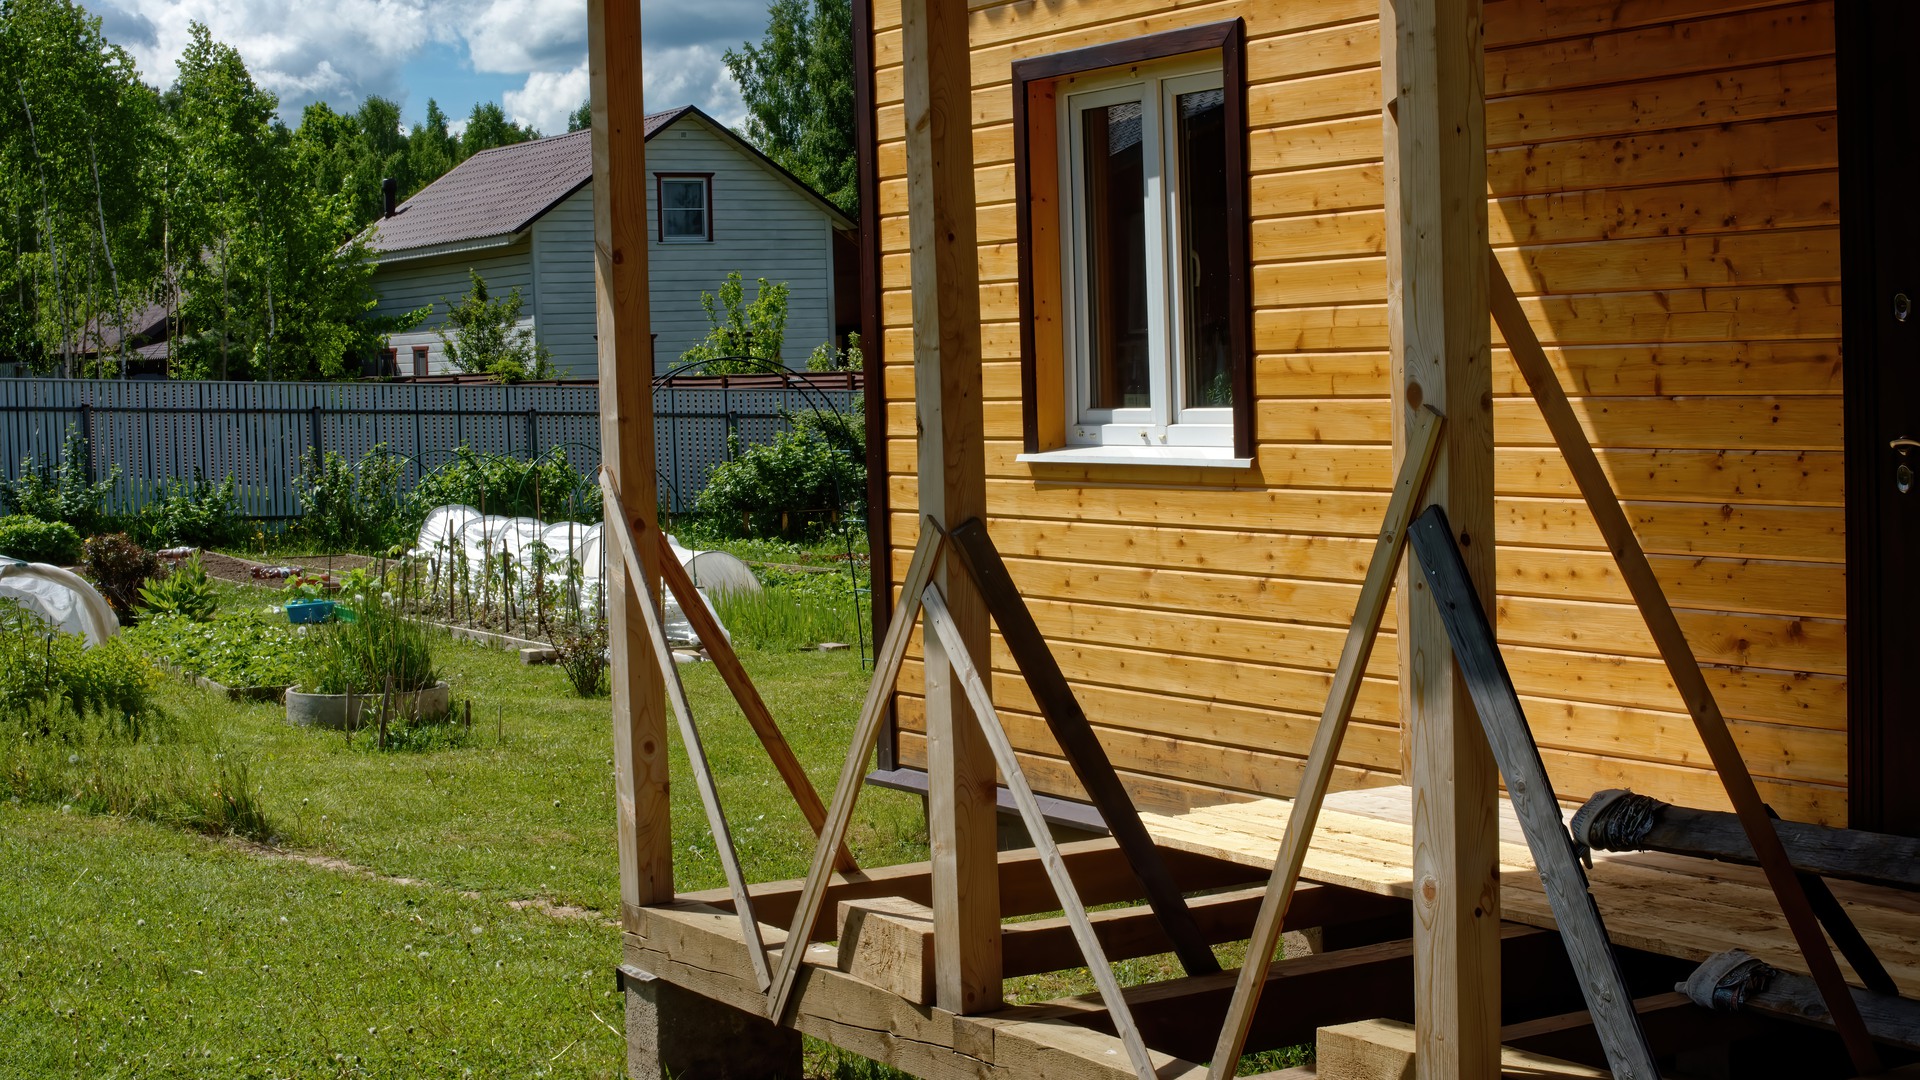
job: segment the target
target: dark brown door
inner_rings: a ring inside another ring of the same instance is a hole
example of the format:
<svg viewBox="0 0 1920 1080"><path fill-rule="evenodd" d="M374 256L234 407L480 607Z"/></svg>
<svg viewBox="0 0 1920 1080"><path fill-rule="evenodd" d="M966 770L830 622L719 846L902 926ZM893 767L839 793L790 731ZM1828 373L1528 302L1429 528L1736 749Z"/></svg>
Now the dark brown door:
<svg viewBox="0 0 1920 1080"><path fill-rule="evenodd" d="M1866 0L1838 5L1839 46L1846 413L1851 823L1856 827L1920 836L1920 77L1916 77L1912 47L1920 40L1920 4L1907 0Z"/></svg>

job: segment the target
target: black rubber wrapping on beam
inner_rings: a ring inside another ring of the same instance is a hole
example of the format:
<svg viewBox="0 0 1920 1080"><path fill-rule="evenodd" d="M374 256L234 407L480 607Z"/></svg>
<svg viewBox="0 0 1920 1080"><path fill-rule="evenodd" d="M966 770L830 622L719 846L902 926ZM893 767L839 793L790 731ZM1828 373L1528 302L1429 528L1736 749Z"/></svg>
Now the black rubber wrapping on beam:
<svg viewBox="0 0 1920 1080"><path fill-rule="evenodd" d="M949 532L960 561L976 585L1028 685L1053 736L1146 891L1147 898L1188 975L1213 974L1221 969L1104 750L981 520L974 517Z"/></svg>

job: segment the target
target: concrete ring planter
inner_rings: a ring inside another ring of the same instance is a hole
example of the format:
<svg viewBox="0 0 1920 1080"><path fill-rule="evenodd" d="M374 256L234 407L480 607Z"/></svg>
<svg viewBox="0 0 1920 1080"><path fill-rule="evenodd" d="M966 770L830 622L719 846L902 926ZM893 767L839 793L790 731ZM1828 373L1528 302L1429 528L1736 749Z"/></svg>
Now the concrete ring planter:
<svg viewBox="0 0 1920 1080"><path fill-rule="evenodd" d="M297 686L287 690L285 699L288 722L296 726L342 730L357 729L369 723L377 723L382 694L315 694L302 692ZM396 718L437 718L446 716L451 708L450 686L444 680L430 688L416 692L393 694L391 715Z"/></svg>

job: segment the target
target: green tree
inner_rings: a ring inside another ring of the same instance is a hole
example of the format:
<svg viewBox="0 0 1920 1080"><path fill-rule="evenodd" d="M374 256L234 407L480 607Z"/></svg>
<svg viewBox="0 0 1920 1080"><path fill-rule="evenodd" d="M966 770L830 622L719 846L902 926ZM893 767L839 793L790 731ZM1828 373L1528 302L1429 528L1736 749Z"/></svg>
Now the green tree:
<svg viewBox="0 0 1920 1080"><path fill-rule="evenodd" d="M425 123L415 126L409 134L407 150L414 187L406 192L408 196L431 183L452 169L462 158L459 139L451 134L449 120L436 101L429 98Z"/></svg>
<svg viewBox="0 0 1920 1080"><path fill-rule="evenodd" d="M759 44L747 43L723 56L748 108L745 135L768 156L808 184L849 216L858 208L851 0L772 0L767 33Z"/></svg>
<svg viewBox="0 0 1920 1080"><path fill-rule="evenodd" d="M549 349L538 342L534 330L520 326L520 314L524 300L516 286L503 301L490 298L485 280L479 272L470 270L472 287L456 305L451 303L445 329L439 331L449 362L462 372L487 374L497 382L508 383L553 377Z"/></svg>
<svg viewBox="0 0 1920 1080"><path fill-rule="evenodd" d="M530 126L517 125L508 118L500 105L494 102L482 102L475 105L469 117L467 125L460 138L462 156L469 156L484 150L519 143L540 137L538 132Z"/></svg>
<svg viewBox="0 0 1920 1080"><path fill-rule="evenodd" d="M710 326L706 337L681 355L682 363L706 361L708 374L746 373L767 370L766 363L755 363L753 359L781 364L790 289L787 283L770 284L765 278L758 278L755 298L749 302L745 298L741 272L731 271L716 293L703 292L700 300Z"/></svg>
<svg viewBox="0 0 1920 1080"><path fill-rule="evenodd" d="M7 330L9 356L30 361L58 360L75 374L78 354L118 338L123 345L130 315L147 304L161 270L160 215L150 174L162 157L157 97L141 82L130 55L101 37L100 21L71 0L0 0L0 251L0 303L13 309L0 320Z"/></svg>
<svg viewBox="0 0 1920 1080"><path fill-rule="evenodd" d="M572 133L590 129L592 125L592 119L591 98L582 101L578 107L569 115L568 132Z"/></svg>

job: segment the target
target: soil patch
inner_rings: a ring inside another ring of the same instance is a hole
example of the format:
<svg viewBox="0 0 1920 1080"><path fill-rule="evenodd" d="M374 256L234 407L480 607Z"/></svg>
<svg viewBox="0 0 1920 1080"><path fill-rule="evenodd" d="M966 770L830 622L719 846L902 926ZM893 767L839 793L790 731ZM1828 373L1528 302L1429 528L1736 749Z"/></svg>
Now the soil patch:
<svg viewBox="0 0 1920 1080"><path fill-rule="evenodd" d="M341 574L357 568L371 567L378 561L368 556L349 553L283 558L262 562L211 551L201 550L201 564L209 576L229 582L277 587L286 579L278 576L263 577L256 573L289 566L297 572L311 573L326 572Z"/></svg>

